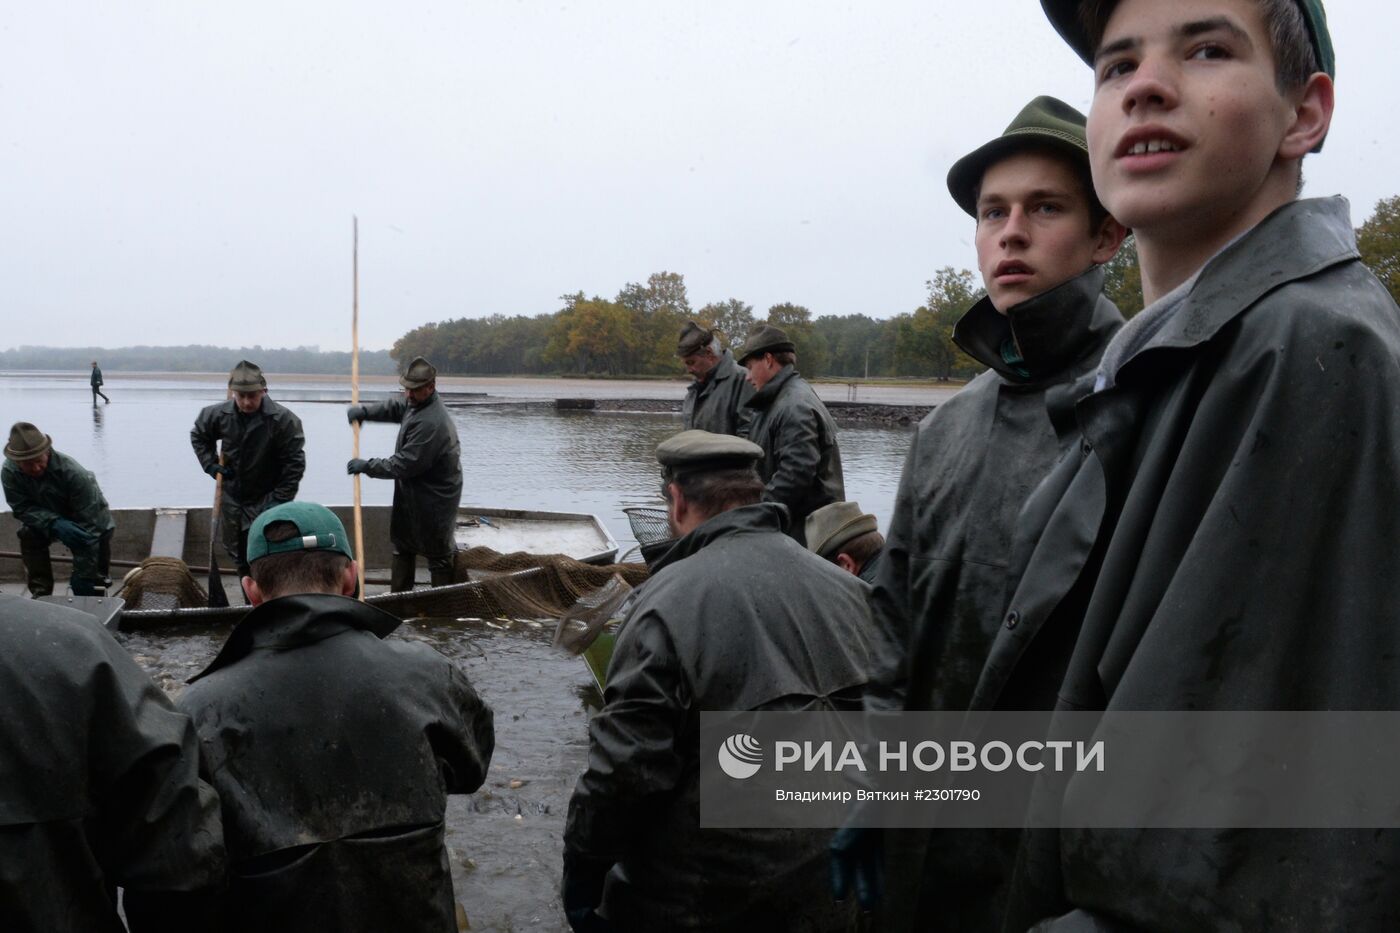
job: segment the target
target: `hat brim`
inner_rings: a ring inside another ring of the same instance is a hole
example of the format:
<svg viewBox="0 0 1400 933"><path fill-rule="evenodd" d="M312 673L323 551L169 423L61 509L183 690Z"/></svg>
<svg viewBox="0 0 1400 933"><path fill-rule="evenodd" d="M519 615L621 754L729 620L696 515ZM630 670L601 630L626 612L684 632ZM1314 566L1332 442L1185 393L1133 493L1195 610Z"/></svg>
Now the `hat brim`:
<svg viewBox="0 0 1400 933"><path fill-rule="evenodd" d="M3 451L5 458L17 463L24 462L39 458L52 449L51 435L44 434L44 443L37 448L25 450L17 450L7 444Z"/></svg>
<svg viewBox="0 0 1400 933"><path fill-rule="evenodd" d="M878 531L878 522L874 515L862 514L847 522L833 532L813 550L824 559L831 560L839 554L841 548L860 536Z"/></svg>
<svg viewBox="0 0 1400 933"><path fill-rule="evenodd" d="M790 341L782 341L772 344L753 348L744 351L742 356L738 360L739 364L742 365L749 359L767 353L790 352L795 352L795 344Z"/></svg>
<svg viewBox="0 0 1400 933"><path fill-rule="evenodd" d="M410 380L402 376L399 380L400 385L406 389L416 389L421 388L433 382L436 377L424 380Z"/></svg>
<svg viewBox="0 0 1400 933"><path fill-rule="evenodd" d="M957 160L950 169L947 178L948 189L955 202L970 216L977 218L977 195L985 172L993 164L1013 154L1038 149L1053 149L1088 165L1088 153L1079 142L1047 128L1025 128L996 138Z"/></svg>
<svg viewBox="0 0 1400 933"><path fill-rule="evenodd" d="M1077 55L1087 64L1092 66L1094 49L1090 45L1090 38L1079 16L1080 0L1041 0L1042 9L1055 30Z"/></svg>

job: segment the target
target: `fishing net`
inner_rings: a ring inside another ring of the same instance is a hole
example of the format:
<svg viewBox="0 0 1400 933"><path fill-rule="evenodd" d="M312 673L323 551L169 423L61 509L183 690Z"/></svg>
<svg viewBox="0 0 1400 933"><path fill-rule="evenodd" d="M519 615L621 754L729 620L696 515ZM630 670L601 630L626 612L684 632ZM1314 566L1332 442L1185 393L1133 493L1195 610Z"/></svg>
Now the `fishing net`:
<svg viewBox="0 0 1400 933"><path fill-rule="evenodd" d="M125 576L117 595L124 600L128 610L162 610L208 606L208 593L198 582L182 559L170 557L148 557Z"/></svg>

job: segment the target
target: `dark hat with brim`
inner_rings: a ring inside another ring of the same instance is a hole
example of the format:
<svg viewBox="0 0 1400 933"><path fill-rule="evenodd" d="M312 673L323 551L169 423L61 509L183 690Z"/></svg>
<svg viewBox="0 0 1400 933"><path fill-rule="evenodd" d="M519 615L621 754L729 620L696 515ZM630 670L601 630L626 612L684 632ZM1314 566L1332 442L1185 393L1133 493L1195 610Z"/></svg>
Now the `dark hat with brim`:
<svg viewBox="0 0 1400 933"><path fill-rule="evenodd" d="M679 336L677 348L677 356L684 357L699 352L711 344L713 337L713 333L694 321L689 321L682 329Z"/></svg>
<svg viewBox="0 0 1400 933"><path fill-rule="evenodd" d="M1089 165L1084 115L1064 102L1050 96L1041 96L1034 99L1021 110L1002 134L959 159L951 168L947 177L948 189L956 203L971 216L977 217L977 199L983 176L990 166L1011 155L1033 149L1049 149L1060 152L1083 165L1087 173ZM1094 191L1087 193L1093 199Z"/></svg>
<svg viewBox="0 0 1400 933"><path fill-rule="evenodd" d="M253 392L266 388L267 384L260 367L248 360L241 360L230 372L228 387L232 390L238 392Z"/></svg>
<svg viewBox="0 0 1400 933"><path fill-rule="evenodd" d="M16 462L22 462L39 458L52 448L51 437L39 430L33 423L19 422L12 426L8 442L3 451L6 459Z"/></svg>
<svg viewBox="0 0 1400 933"><path fill-rule="evenodd" d="M413 358L398 381L405 389L417 389L427 385L436 379L436 369L422 356Z"/></svg>
<svg viewBox="0 0 1400 933"><path fill-rule="evenodd" d="M656 456L667 479L686 473L751 468L763 457L763 449L751 441L730 435L697 430L685 430L667 439L657 446Z"/></svg>
<svg viewBox="0 0 1400 933"><path fill-rule="evenodd" d="M878 522L874 515L862 512L857 502L835 502L816 510L807 517L805 524L805 538L809 550L828 560L835 558L844 546L861 536L878 530Z"/></svg>
<svg viewBox="0 0 1400 933"><path fill-rule="evenodd" d="M752 327L741 350L738 362L742 364L750 358L764 353L795 352L795 345L780 328L765 322L759 322Z"/></svg>

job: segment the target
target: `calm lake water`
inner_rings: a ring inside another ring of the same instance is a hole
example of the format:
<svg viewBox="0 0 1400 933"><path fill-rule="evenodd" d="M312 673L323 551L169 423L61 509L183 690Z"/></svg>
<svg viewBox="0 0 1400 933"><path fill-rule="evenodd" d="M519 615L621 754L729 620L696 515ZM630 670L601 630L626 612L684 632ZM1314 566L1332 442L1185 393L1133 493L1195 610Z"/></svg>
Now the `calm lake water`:
<svg viewBox="0 0 1400 933"><path fill-rule="evenodd" d="M597 512L624 549L633 542L623 507L658 503L660 476L654 457L655 445L680 428L679 415L540 411L503 404L526 393L490 385L491 392L452 410L462 443L465 504L492 507ZM200 408L223 399L227 377L210 375L132 376L108 374L105 390L113 402L93 408L86 374L0 374L0 429L20 420L33 422L52 437L56 447L95 473L112 507L205 505L212 501L213 483L200 469L189 443L189 431ZM343 467L352 454L352 435L343 413L349 395L344 382L311 379L273 380L269 394L301 417L306 433L307 469L299 497L328 504L351 503L353 486ZM886 526L910 436L908 428L841 427L840 440L847 494ZM391 455L398 426L366 423L360 437L363 457ZM629 383L637 397L680 397L684 388L678 383ZM393 482L367 479L362 484L366 504L389 504ZM548 392L549 381L535 379L525 388L536 399ZM559 395L582 395L575 379ZM381 384L364 397L384 397L388 390Z"/></svg>
<svg viewBox="0 0 1400 933"><path fill-rule="evenodd" d="M570 794L587 761L587 717L601 700L583 662L550 647L551 625L536 622L414 620L390 636L424 640L458 663L495 712L497 746L485 786L478 793L448 798L447 838L456 896L475 931L568 931L558 899L563 826ZM588 396L680 398L681 383L596 384L565 383L493 381L469 384L453 379L453 389L489 393L451 411L461 435L467 505L597 512L625 550L633 542L622 508L657 502L660 477L653 455L656 444L679 429L678 415L559 413L502 404L512 399ZM0 374L0 428L19 420L32 421L53 437L55 445L95 473L113 507L204 505L212 501L213 483L201 472L187 437L198 409L224 398L225 376L107 376L111 404L92 408L86 373L78 374ZM343 472L353 444L343 409L349 393L343 381L273 379L272 395L300 415L306 432L308 466L300 497L332 504L352 501L351 481ZM907 428L843 428L840 435L847 493L886 525L910 435ZM172 696L214 657L227 632L203 626L183 626L178 630L120 635L127 650ZM368 423L362 433L363 456L391 454L397 426ZM388 504L392 496L392 482L366 480L365 502ZM379 384L365 397L383 397L389 389Z"/></svg>

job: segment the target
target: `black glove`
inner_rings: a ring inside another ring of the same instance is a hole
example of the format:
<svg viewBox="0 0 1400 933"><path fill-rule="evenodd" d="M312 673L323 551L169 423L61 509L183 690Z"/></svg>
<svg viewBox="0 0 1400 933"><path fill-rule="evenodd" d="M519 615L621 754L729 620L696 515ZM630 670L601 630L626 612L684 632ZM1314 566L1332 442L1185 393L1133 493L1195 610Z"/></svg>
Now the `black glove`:
<svg viewBox="0 0 1400 933"><path fill-rule="evenodd" d="M601 904L605 879L611 866L600 861L566 853L564 859L564 865L561 892L566 917L574 933L612 933L614 928L610 922L597 914L596 909Z"/></svg>
<svg viewBox="0 0 1400 933"><path fill-rule="evenodd" d="M883 831L878 828L853 826L845 826L836 832L829 846L831 893L836 902L844 901L853 886L860 908L865 911L872 911L879 901L882 893L884 868Z"/></svg>
<svg viewBox="0 0 1400 933"><path fill-rule="evenodd" d="M369 468L369 461L365 459L355 458L347 462L347 474L360 474L367 473Z"/></svg>
<svg viewBox="0 0 1400 933"><path fill-rule="evenodd" d="M92 545L97 541L97 537L71 521L61 518L54 521L52 528L54 535L70 550Z"/></svg>
<svg viewBox="0 0 1400 933"><path fill-rule="evenodd" d="M210 477L216 478L221 475L227 480L232 480L234 473L233 468L219 464L213 464L206 471Z"/></svg>
<svg viewBox="0 0 1400 933"><path fill-rule="evenodd" d="M367 410L365 406L357 405L352 405L347 408L346 414L347 416L347 421L351 424L364 421L367 415Z"/></svg>

